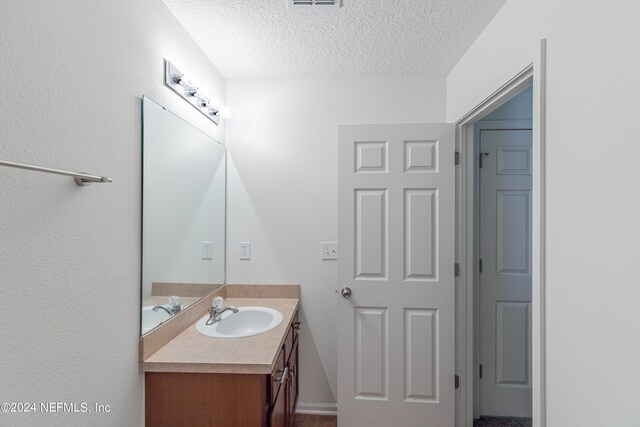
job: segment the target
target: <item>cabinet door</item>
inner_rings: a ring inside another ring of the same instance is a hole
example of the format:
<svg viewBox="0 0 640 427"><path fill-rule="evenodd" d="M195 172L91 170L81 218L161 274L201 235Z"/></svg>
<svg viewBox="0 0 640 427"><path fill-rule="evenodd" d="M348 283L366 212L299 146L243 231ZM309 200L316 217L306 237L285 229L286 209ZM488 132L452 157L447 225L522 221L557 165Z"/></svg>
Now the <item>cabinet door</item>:
<svg viewBox="0 0 640 427"><path fill-rule="evenodd" d="M278 359L272 373L271 372L270 379L271 377L269 388L270 404L274 404L277 397L278 391L284 383L281 384L279 380L283 375L287 360L286 357L285 347L283 346L278 356Z"/></svg>
<svg viewBox="0 0 640 427"><path fill-rule="evenodd" d="M295 414L295 410L297 402L299 387L299 373L298 340L296 340L290 356L288 364L289 370L288 395L288 420L289 418L288 426L292 427Z"/></svg>
<svg viewBox="0 0 640 427"><path fill-rule="evenodd" d="M285 378L278 390L275 398L275 402L271 408L270 419L270 427L287 427L287 417L288 397L287 388L288 382ZM288 375L288 369L286 369L284 373Z"/></svg>
<svg viewBox="0 0 640 427"><path fill-rule="evenodd" d="M292 319L290 327L285 341L287 352L287 358L289 358L295 342L298 336L301 325L298 315L298 311L296 311Z"/></svg>

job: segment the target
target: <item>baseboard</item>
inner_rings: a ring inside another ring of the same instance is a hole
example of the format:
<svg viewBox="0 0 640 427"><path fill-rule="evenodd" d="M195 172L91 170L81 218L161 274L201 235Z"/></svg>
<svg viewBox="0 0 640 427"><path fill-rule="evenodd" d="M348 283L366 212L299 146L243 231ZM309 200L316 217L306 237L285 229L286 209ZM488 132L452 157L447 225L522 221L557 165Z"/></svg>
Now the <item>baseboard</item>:
<svg viewBox="0 0 640 427"><path fill-rule="evenodd" d="M337 414L337 404L335 403L304 402L298 402L296 408L296 413L303 414L321 415L336 416Z"/></svg>

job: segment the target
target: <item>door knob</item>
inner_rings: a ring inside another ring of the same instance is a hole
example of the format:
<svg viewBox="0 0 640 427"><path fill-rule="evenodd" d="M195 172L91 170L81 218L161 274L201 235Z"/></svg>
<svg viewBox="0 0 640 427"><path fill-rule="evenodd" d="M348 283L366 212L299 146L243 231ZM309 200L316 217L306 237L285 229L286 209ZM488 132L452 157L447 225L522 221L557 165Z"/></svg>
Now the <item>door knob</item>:
<svg viewBox="0 0 640 427"><path fill-rule="evenodd" d="M341 295L345 298L347 299L351 297L352 292L350 288L348 287L344 287L341 291Z"/></svg>

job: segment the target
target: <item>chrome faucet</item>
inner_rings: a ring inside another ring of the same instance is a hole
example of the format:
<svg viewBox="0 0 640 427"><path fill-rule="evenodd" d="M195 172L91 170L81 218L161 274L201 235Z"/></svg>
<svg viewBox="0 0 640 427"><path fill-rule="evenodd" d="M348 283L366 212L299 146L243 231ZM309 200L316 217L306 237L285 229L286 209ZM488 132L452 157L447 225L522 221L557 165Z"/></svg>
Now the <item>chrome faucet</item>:
<svg viewBox="0 0 640 427"><path fill-rule="evenodd" d="M155 305L152 310L155 312L156 312L160 309L164 310L165 311L171 316L175 315L174 314L172 311L172 308L167 305Z"/></svg>
<svg viewBox="0 0 640 427"><path fill-rule="evenodd" d="M234 313L238 313L239 309L235 306L228 306L224 308L221 308L224 300L222 297L216 297L213 301L212 306L209 311L210 315L209 319L206 321L206 325L212 325L221 320L221 315L225 312L229 310Z"/></svg>
<svg viewBox="0 0 640 427"><path fill-rule="evenodd" d="M167 312L171 316L178 314L182 308L180 300L177 296L173 296L169 298L169 305L161 304L154 306L152 310L156 312L161 309Z"/></svg>

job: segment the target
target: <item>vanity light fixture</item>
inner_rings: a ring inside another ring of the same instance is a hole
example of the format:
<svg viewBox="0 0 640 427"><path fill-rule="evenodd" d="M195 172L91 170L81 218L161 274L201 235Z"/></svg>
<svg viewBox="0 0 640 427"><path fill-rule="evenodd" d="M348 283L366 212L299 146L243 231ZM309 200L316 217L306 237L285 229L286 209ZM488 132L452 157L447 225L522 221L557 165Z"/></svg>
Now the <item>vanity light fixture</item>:
<svg viewBox="0 0 640 427"><path fill-rule="evenodd" d="M220 123L221 118L226 118L230 117L230 111L228 107L223 105L221 101L213 97L209 92L205 86L198 86L197 83L183 73L174 65L169 61L164 59L164 81L165 85L188 102L217 125Z"/></svg>

